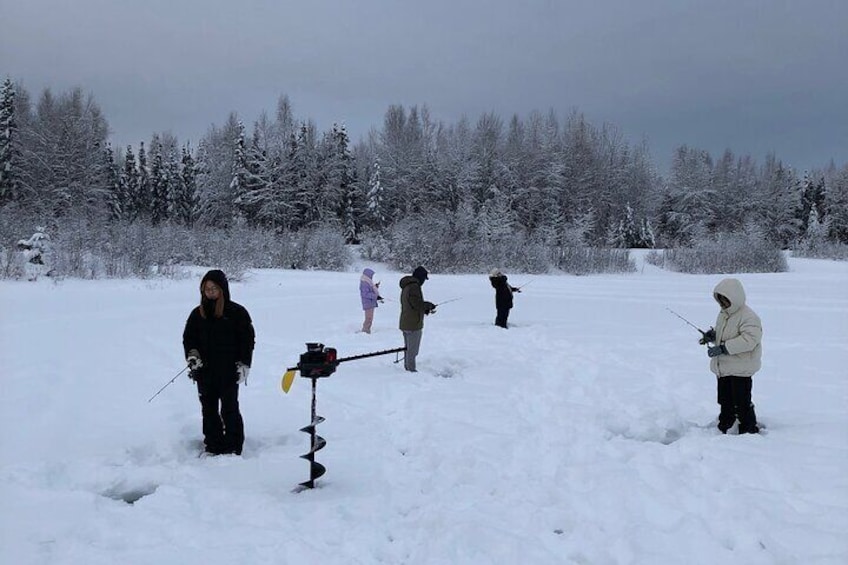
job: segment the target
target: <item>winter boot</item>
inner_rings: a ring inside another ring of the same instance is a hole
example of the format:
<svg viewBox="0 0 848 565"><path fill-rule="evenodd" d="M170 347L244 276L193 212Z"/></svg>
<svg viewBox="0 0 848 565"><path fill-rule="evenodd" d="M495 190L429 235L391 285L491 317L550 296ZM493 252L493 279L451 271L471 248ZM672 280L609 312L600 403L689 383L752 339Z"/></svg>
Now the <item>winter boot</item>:
<svg viewBox="0 0 848 565"><path fill-rule="evenodd" d="M750 403L746 411L745 409L740 419L739 434L750 433L759 433L759 428L757 424L757 420L753 403Z"/></svg>
<svg viewBox="0 0 848 565"><path fill-rule="evenodd" d="M724 434L733 427L736 420L736 415L732 405L722 405L720 413L718 417L717 428Z"/></svg>

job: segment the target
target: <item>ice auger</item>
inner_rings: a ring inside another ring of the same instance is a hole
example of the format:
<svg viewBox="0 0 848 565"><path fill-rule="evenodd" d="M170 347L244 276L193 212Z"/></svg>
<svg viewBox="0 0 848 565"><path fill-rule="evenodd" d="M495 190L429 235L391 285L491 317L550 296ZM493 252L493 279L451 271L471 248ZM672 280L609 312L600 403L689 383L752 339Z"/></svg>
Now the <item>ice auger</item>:
<svg viewBox="0 0 848 565"><path fill-rule="evenodd" d="M287 393L291 387L296 371L300 371L301 377L309 378L312 384L311 411L311 423L300 430L310 435L310 451L300 457L310 462L310 480L300 483L296 490L311 489L315 487L315 480L325 474L326 468L321 464L315 461L315 453L325 447L327 441L316 433L316 426L326 419L316 413L317 383L319 378L328 377L334 373L339 363L376 356L406 351L405 347L357 355L344 358L337 358L337 352L335 348L325 348L324 344L309 341L306 353L301 354L299 362L295 367L287 368L282 381L282 390Z"/></svg>

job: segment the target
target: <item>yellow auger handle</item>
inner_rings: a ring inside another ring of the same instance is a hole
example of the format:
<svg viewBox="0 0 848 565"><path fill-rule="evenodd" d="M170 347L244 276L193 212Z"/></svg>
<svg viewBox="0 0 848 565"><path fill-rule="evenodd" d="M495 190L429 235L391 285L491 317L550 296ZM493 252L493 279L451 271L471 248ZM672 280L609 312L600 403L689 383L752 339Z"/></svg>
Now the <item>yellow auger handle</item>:
<svg viewBox="0 0 848 565"><path fill-rule="evenodd" d="M284 393L288 393L294 381L296 370L294 369L290 369L283 375L281 383L281 387Z"/></svg>

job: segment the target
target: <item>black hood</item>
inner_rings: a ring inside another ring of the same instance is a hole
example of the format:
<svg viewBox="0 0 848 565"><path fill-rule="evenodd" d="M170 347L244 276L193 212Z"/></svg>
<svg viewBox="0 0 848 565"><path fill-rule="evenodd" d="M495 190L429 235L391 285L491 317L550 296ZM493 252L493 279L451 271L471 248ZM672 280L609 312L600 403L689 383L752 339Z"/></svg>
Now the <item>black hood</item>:
<svg viewBox="0 0 848 565"><path fill-rule="evenodd" d="M497 288L501 286L505 286L507 283L507 275L501 275L497 276L489 276L492 287Z"/></svg>
<svg viewBox="0 0 848 565"><path fill-rule="evenodd" d="M417 266L412 273L412 276L418 280L422 285L428 278L428 271L422 266Z"/></svg>
<svg viewBox="0 0 848 565"><path fill-rule="evenodd" d="M210 280L219 286L222 290L226 302L230 302L230 294L228 281L224 272L216 269L207 272L204 276L200 284L201 296L203 299L203 287L206 281Z"/></svg>

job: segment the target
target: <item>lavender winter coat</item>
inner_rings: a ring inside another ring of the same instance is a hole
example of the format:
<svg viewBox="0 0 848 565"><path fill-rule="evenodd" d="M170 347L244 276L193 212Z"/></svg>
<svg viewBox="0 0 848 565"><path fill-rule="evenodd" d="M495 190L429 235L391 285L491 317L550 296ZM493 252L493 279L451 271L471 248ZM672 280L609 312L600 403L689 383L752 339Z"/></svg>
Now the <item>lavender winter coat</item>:
<svg viewBox="0 0 848 565"><path fill-rule="evenodd" d="M372 279L374 272L371 268L365 268L360 279L360 292L363 310L375 309L378 305L379 292Z"/></svg>

